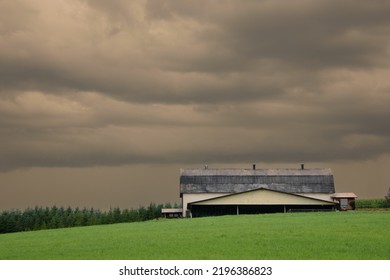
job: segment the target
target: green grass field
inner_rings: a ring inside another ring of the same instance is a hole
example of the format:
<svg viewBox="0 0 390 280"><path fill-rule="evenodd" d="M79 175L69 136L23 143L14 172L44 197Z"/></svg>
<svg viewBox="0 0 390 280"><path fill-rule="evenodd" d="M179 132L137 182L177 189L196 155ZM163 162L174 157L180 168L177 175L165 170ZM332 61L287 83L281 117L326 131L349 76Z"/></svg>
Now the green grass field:
<svg viewBox="0 0 390 280"><path fill-rule="evenodd" d="M216 259L251 259L300 260L319 259L339 260L344 259L353 260L360 259L369 260L390 259L390 212L372 212L356 211L354 212L298 213L251 215L229 216L187 219L157 220L144 222L38 231L7 234L0 235L0 259L36 259L40 260L57 259L139 259L143 260L164 259L193 259L197 260Z"/></svg>

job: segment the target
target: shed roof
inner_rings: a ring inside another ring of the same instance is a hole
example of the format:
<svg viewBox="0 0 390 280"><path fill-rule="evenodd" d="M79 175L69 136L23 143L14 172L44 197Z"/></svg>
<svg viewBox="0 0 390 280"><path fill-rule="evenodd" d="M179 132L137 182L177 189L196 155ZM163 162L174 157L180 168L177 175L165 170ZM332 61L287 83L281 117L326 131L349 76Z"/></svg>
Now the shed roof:
<svg viewBox="0 0 390 280"><path fill-rule="evenodd" d="M330 169L181 169L180 182L180 193L237 193L262 188L291 193L335 193L333 174Z"/></svg>
<svg viewBox="0 0 390 280"><path fill-rule="evenodd" d="M336 193L331 196L333 198L357 198L356 194L352 193Z"/></svg>
<svg viewBox="0 0 390 280"><path fill-rule="evenodd" d="M183 209L181 208L162 208L161 211L161 213L165 214L178 213L182 213Z"/></svg>

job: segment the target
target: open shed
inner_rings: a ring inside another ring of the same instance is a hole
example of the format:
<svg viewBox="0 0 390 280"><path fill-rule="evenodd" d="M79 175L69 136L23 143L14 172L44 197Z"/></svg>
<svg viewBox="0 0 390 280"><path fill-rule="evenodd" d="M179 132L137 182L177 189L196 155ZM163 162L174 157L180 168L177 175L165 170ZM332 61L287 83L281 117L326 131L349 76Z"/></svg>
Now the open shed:
<svg viewBox="0 0 390 280"><path fill-rule="evenodd" d="M163 217L168 218L177 218L182 217L183 209L181 208L162 208L161 211Z"/></svg>
<svg viewBox="0 0 390 280"><path fill-rule="evenodd" d="M353 193L336 193L331 196L333 199L337 204L337 209L340 210L355 210L355 199L358 197Z"/></svg>
<svg viewBox="0 0 390 280"><path fill-rule="evenodd" d="M189 203L189 208L193 217L206 216L211 216L231 214L247 214L270 213L284 212L301 211L329 211L334 210L334 203L326 200L318 199L290 193L262 188L258 189L252 190L200 201Z"/></svg>

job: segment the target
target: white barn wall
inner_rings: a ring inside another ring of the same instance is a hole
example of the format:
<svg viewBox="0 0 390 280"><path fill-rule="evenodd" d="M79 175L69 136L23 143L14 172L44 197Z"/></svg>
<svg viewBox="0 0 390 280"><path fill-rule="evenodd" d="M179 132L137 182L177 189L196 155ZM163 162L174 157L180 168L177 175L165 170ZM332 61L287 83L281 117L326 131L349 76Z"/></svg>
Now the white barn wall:
<svg viewBox="0 0 390 280"><path fill-rule="evenodd" d="M261 190L250 191L226 196L198 202L195 202L194 205L257 205L255 204L262 205L333 205L332 201L326 202L328 201L319 200L300 195L296 195L263 189L259 189Z"/></svg>

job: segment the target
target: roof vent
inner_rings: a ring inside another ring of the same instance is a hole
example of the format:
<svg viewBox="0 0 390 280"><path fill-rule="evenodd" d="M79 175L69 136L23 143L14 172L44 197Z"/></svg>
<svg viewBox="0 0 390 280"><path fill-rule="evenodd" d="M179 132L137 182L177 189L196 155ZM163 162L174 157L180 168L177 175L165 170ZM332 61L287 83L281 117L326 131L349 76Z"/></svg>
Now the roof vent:
<svg viewBox="0 0 390 280"><path fill-rule="evenodd" d="M304 164L302 162L301 166L301 170L304 170Z"/></svg>

